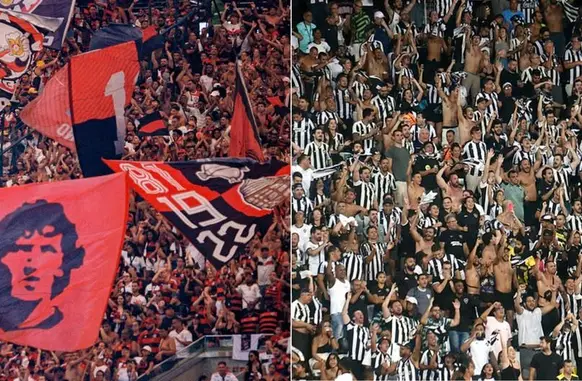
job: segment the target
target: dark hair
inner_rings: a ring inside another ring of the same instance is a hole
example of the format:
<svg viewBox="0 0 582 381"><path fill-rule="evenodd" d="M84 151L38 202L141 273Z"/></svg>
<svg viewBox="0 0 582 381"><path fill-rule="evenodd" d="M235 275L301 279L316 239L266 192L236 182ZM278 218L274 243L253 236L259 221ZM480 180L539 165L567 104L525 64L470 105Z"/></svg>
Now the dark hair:
<svg viewBox="0 0 582 381"><path fill-rule="evenodd" d="M66 216L63 206L59 203L50 203L45 200L38 200L33 203L26 203L3 218L0 222L0 229L3 243L0 247L0 260L9 253L16 251L15 244L18 239L34 232L48 237L63 236L60 243L63 254L63 262L60 267L63 272L62 277L55 277L52 285L50 298L52 299L61 294L69 284L71 271L82 266L85 252L82 247L77 247L78 234L74 225ZM0 313L3 317L0 321L0 328L7 330L17 329L20 324L27 319L30 314L37 306L40 301L26 301L13 297L9 291L0 296ZM12 275L7 266L0 261L0 287L10 290ZM55 231L43 234L43 229L47 226L53 226Z"/></svg>

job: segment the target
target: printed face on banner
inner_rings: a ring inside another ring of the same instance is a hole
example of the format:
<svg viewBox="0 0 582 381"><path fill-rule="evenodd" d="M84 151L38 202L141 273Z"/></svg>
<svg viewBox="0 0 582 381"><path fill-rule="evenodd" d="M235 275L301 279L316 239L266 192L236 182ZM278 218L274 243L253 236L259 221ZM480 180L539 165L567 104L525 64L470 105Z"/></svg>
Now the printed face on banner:
<svg viewBox="0 0 582 381"><path fill-rule="evenodd" d="M6 331L30 328L51 328L63 320L63 314L58 307L52 305L51 300L61 294L69 284L71 270L78 268L83 264L84 249L77 246L78 234L73 223L67 217L61 204L39 200L34 218L27 212L18 209L4 218L10 220L9 228L3 233L5 241L0 252L0 290L7 290L1 297L4 302L10 302L16 312L8 320L0 319L0 328ZM5 221L0 221L0 226L4 226ZM51 220L42 219L43 215Z"/></svg>
<svg viewBox="0 0 582 381"><path fill-rule="evenodd" d="M4 13L0 13L0 89L8 92L13 93L16 87L16 83L27 71L32 64L36 54L42 49L43 36L33 25L23 20Z"/></svg>

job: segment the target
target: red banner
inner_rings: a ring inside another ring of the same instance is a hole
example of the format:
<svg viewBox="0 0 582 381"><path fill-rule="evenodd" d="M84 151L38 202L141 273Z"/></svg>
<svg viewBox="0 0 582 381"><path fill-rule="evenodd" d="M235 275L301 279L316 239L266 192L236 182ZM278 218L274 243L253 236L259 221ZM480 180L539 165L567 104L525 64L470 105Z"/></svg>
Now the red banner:
<svg viewBox="0 0 582 381"><path fill-rule="evenodd" d="M96 342L120 257L128 212L128 183L125 173L87 179L8 188L0 190L0 309L0 340L47 350L64 351L73 351L89 347Z"/></svg>
<svg viewBox="0 0 582 381"><path fill-rule="evenodd" d="M231 124L230 133L230 139L229 156L234 157L248 157L261 162L265 160L262 150L258 129L246 88L241 70L237 62L236 90L234 104L234 111Z"/></svg>
<svg viewBox="0 0 582 381"><path fill-rule="evenodd" d="M20 115L21 121L37 130L42 134L53 139L58 143L74 151L76 150L70 112L68 64L60 70L48 81L41 94L26 106L25 106Z"/></svg>

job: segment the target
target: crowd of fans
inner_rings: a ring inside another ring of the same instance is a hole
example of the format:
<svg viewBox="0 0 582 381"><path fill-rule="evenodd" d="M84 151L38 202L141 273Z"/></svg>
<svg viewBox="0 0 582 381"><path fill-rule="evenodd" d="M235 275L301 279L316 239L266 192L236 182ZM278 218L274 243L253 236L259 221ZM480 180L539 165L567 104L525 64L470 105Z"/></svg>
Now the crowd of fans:
<svg viewBox="0 0 582 381"><path fill-rule="evenodd" d="M582 315L581 272L582 196L581 169L582 25L578 6L569 0L417 1L393 0L353 3L311 0L294 9L292 44L292 225L291 229L293 370L295 379L347 380L533 380L578 379L575 372L582 367Z"/></svg>
<svg viewBox="0 0 582 381"><path fill-rule="evenodd" d="M228 155L230 121L233 112L236 58L240 59L267 159L289 161L290 127L288 77L290 70L290 8L283 2L251 3L243 9L228 2L220 12L220 23L212 25L209 2L149 2L150 6L137 10L136 1L126 4L110 0L106 4L92 3L77 9L65 43L60 51L45 50L31 72L20 79L16 93L2 113L3 130L2 186L16 186L24 184L80 178L81 174L76 155L22 124L18 119L19 111L43 90L44 85L72 56L87 51L94 32L112 23L130 23L142 28L153 25L160 30L175 25L166 35L164 46L141 63L142 68L131 104L127 111L127 135L124 160L181 161ZM156 365L176 354L179 359L185 356L183 349L203 336L260 333L272 335L268 363L277 367L272 373L252 367L248 380L275 379L288 379L290 361L280 354L287 351L281 345L289 334L289 237L288 206L282 205L274 215L272 226L265 235L255 237L244 252L222 269L216 269L195 250L190 242L147 203L132 193L129 218L119 271L95 346L77 353L56 353L0 342L0 380L71 381L98 380L133 381L140 377L145 380ZM139 119L158 110L169 128L171 137L139 137Z"/></svg>

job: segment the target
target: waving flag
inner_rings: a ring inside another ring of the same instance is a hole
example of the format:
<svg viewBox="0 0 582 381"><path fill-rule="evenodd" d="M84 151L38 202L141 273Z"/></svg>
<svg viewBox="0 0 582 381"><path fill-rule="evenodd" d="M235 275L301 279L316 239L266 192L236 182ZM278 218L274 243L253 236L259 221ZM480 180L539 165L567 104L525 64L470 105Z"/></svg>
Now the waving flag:
<svg viewBox="0 0 582 381"><path fill-rule="evenodd" d="M112 24L98 30L92 36L90 44L90 50L102 49L111 46L130 41L135 41L140 58L149 58L152 51L164 46L165 37L159 34L153 26L142 29L129 24Z"/></svg>
<svg viewBox="0 0 582 381"><path fill-rule="evenodd" d="M140 136L169 136L169 131L159 111L157 111L150 114L146 114L143 118L139 119L138 134Z"/></svg>
<svg viewBox="0 0 582 381"><path fill-rule="evenodd" d="M34 61L37 54L42 50L43 44L43 36L35 26L31 23L6 12L0 12L0 89L6 93L11 94L15 91L18 81L24 74L28 72Z"/></svg>
<svg viewBox="0 0 582 381"><path fill-rule="evenodd" d="M45 86L41 94L24 107L20 114L21 120L27 125L35 129L44 135L56 141L60 144L76 152L76 150L70 114L69 79L68 63L50 79Z"/></svg>
<svg viewBox="0 0 582 381"><path fill-rule="evenodd" d="M259 161L264 161L257 124L252 109L240 67L237 62L236 88L235 93L234 111L231 123L229 156L236 157L249 157Z"/></svg>
<svg viewBox="0 0 582 381"><path fill-rule="evenodd" d="M66 32L70 24L75 4L74 0L9 0L0 2L0 10L8 10L15 11L36 16L41 16L60 20L58 27L49 29L50 31L44 37L44 45L56 50L60 49L64 41Z"/></svg>
<svg viewBox="0 0 582 381"><path fill-rule="evenodd" d="M64 351L74 351L89 347L96 342L120 257L128 212L128 182L125 174L115 174L97 178L20 186L0 190L0 300L0 340L47 350Z"/></svg>
<svg viewBox="0 0 582 381"><path fill-rule="evenodd" d="M77 151L84 176L89 177L111 173L107 166L101 161L102 158L113 159L122 155L126 129L124 110L130 102L139 71L139 64L135 43L131 41L103 49L73 56L68 64L51 78L40 96L24 108L21 114L22 120L28 125L61 144Z"/></svg>
<svg viewBox="0 0 582 381"><path fill-rule="evenodd" d="M245 249L244 248L257 233L264 234L272 222L271 216L273 209L289 196L289 165L276 161L262 164L249 159L224 158L171 163L153 162L105 161L116 172L129 172L131 185L140 195L160 212L185 235L199 252L219 268Z"/></svg>

